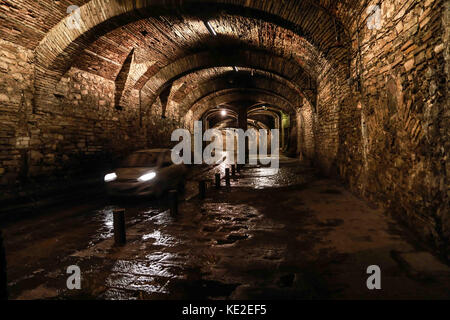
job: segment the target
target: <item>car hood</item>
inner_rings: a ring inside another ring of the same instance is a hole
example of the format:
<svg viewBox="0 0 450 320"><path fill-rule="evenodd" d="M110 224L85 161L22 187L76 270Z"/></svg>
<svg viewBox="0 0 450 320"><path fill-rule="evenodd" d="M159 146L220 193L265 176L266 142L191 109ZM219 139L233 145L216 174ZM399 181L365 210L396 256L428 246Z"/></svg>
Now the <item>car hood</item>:
<svg viewBox="0 0 450 320"><path fill-rule="evenodd" d="M138 179L141 176L150 172L157 172L157 167L152 167L154 168L148 167L150 168L122 168L116 169L115 173L116 173L118 180Z"/></svg>

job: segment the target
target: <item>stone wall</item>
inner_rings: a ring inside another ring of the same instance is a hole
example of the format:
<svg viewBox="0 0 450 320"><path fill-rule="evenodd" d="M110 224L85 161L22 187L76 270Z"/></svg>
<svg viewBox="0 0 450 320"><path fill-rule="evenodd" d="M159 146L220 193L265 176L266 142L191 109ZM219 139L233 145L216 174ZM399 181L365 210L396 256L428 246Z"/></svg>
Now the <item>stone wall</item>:
<svg viewBox="0 0 450 320"><path fill-rule="evenodd" d="M150 108L146 112L146 116L145 120L148 124L147 131L148 139L148 143L150 146L163 147L172 147L171 138L172 132L177 129L184 127L184 121L175 114L171 112L174 110L167 110L165 115L163 118L163 112L161 103L159 98L156 103Z"/></svg>
<svg viewBox="0 0 450 320"><path fill-rule="evenodd" d="M341 59L341 64L325 66L318 80L318 96L316 109L312 113L304 107L299 114L301 129L299 133L303 156L310 159L326 174L338 174L353 191L386 208L388 213L410 225L417 233L447 253L450 236L449 189L449 134L448 69L449 51L448 47L449 1L390 0L381 3L381 24L379 29L370 24L372 13L366 9L349 29L352 39L350 76L346 76L345 59ZM379 2L373 1L367 8L376 6Z"/></svg>
<svg viewBox="0 0 450 320"><path fill-rule="evenodd" d="M340 66L334 65L327 66L322 72L318 81L318 100L315 112L315 119L313 128L316 148L314 163L321 168L325 174L330 174L337 173L337 157L344 158L348 158L347 153L352 151L344 149L347 144L344 132L348 130L352 133L354 128L358 128L359 123L343 120L348 116L346 104L351 98L350 88L346 78L345 57Z"/></svg>
<svg viewBox="0 0 450 320"><path fill-rule="evenodd" d="M298 140L297 144L299 149L301 159L313 159L315 155L315 150L314 125L314 121L315 115L313 111L310 106L304 105L299 112L297 116L298 130Z"/></svg>
<svg viewBox="0 0 450 320"><path fill-rule="evenodd" d="M7 188L16 185L20 185L32 178L44 177L51 173L54 177L78 174L103 165L107 166L115 159L134 150L149 147L169 147L172 130L182 126L180 116L171 109L163 119L162 108L159 100L151 108L147 100L140 101L139 91L130 89L130 85L126 84L122 99L116 96L116 82L72 67L53 88L50 83L46 89L37 94L34 86L35 72L34 56L33 51L0 39L0 124L0 186ZM120 84L132 82L124 74ZM135 62L131 67L133 71L141 65Z"/></svg>
<svg viewBox="0 0 450 320"><path fill-rule="evenodd" d="M3 184L15 183L19 176L27 166L27 152L34 141L31 140L31 136L35 131L29 124L29 115L32 109L32 102L34 93L33 86L33 80L34 74L33 61L34 57L32 52L24 48L2 40L0 40L0 149L0 183Z"/></svg>
<svg viewBox="0 0 450 320"><path fill-rule="evenodd" d="M449 212L450 204L450 143L449 135L450 121L450 99L449 94L450 84L449 80L450 74L450 0L445 1L443 17L443 29L444 27L443 37L444 49L443 54L446 62L445 65L445 87L443 88L444 100L442 126L445 136L443 142L443 146L445 154L444 160L445 166L445 176L443 190L442 192L444 193L441 207L443 231L444 238L450 239L450 216Z"/></svg>
<svg viewBox="0 0 450 320"><path fill-rule="evenodd" d="M359 31L357 25L353 25L353 31L359 33L359 46L356 40L353 45L354 57L352 67L352 77L361 79L361 87L353 86L355 100L350 99L345 103L340 116L352 119L348 124L359 130L360 134L348 135L340 144L340 148L346 151L349 157L339 157L338 162L341 174L355 191L384 206L396 217L403 220L421 235L447 252L450 234L448 190L450 184L448 179L449 139L449 118L447 90L448 68L446 72L444 54L446 46L448 55L448 40L445 36L445 23L448 31L448 5L444 11L444 1L391 0L382 2L382 26L379 30L368 28L364 20ZM361 121L357 120L360 107Z"/></svg>
<svg viewBox="0 0 450 320"><path fill-rule="evenodd" d="M52 102L44 105L34 97L34 74L33 53L29 50L5 41L0 41L0 70L1 74L0 87L0 121L2 125L0 129L0 185L9 186L21 183L28 179L52 173L64 175L82 171L104 161L108 162L110 158L147 146L147 126L141 126L139 115L139 98L137 92L129 93L126 107L122 110L117 109L114 101L115 85L113 81L73 68L64 75L57 85L53 97L45 100Z"/></svg>
<svg viewBox="0 0 450 320"><path fill-rule="evenodd" d="M114 154L120 154L146 145L145 130L141 128L136 95L131 95L128 104L121 108L115 103L115 86L114 82L77 69L72 68L61 80L57 86L59 104L55 105L51 114L43 113L38 125L41 129L51 131L46 134L50 136L52 131L59 135L59 142L54 140L42 140L41 145L44 149L48 145L59 150L58 154L64 158L58 159L57 164L62 166L73 158L100 158ZM50 128L47 130L47 125L51 123ZM38 166L42 168L42 162Z"/></svg>

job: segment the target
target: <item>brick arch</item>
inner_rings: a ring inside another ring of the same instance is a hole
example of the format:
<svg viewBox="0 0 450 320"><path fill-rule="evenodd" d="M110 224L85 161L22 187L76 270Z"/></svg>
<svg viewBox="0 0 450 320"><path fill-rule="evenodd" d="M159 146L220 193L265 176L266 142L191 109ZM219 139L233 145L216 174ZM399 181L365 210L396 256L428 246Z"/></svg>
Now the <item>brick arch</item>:
<svg viewBox="0 0 450 320"><path fill-rule="evenodd" d="M232 120L238 121L238 110L235 109L228 106L224 106L223 108L217 109L211 109L207 111L203 114L201 119L204 124L205 121L209 121L214 120L220 117L221 117L221 111L226 109L227 113L227 114L223 121Z"/></svg>
<svg viewBox="0 0 450 320"><path fill-rule="evenodd" d="M337 8L324 0L322 4L306 0L287 3L276 0L266 3L256 0L192 0L180 1L142 0L138 1L110 0L93 0L80 7L82 20L80 29L69 29L69 17L64 18L48 32L36 48L36 66L35 85L37 100L41 106L50 105L57 102L53 96L48 94L56 86L58 81L71 65L80 52L96 39L109 32L127 24L150 17L163 16L176 12L207 18L224 12L244 17L255 17L262 20L290 30L304 39L323 54L326 58L340 64L345 64L343 58L347 53L347 49L342 46L336 46L335 39L337 33L341 34L344 39L348 33L338 17L342 12L336 13ZM309 16L313 18L316 23L311 23ZM297 62L301 63L303 59L299 58ZM343 42L348 44L348 39Z"/></svg>
<svg viewBox="0 0 450 320"><path fill-rule="evenodd" d="M278 129L281 127L281 119L280 110L277 108L272 106L268 106L267 109L262 109L260 105L259 103L259 106L254 106L249 108L248 112L248 116L249 118L260 115L269 116L275 119L275 128Z"/></svg>
<svg viewBox="0 0 450 320"><path fill-rule="evenodd" d="M157 98L166 87L187 74L200 70L216 67L226 67L233 66L256 69L271 73L286 79L295 84L301 91L305 92L305 97L311 105L316 105L316 85L315 80L310 77L301 66L294 62L286 59L282 57L273 55L269 53L261 51L242 50L236 49L223 54L207 51L187 56L167 66L151 76L142 89L143 94L147 97L147 105L152 106ZM309 90L311 85L313 90Z"/></svg>
<svg viewBox="0 0 450 320"><path fill-rule="evenodd" d="M234 108L232 108L228 106L223 106L223 108L219 109L210 109L206 111L203 115L203 119L204 117L205 119L211 116L221 112L221 110L227 110L228 113L227 116L237 119L238 119L238 111Z"/></svg>
<svg viewBox="0 0 450 320"><path fill-rule="evenodd" d="M269 115L273 116L274 113L279 112L279 109L276 108L271 106L268 106L267 109L263 109L261 108L261 104L258 104L254 106L249 108L248 113L249 115L258 114L262 114Z"/></svg>
<svg viewBox="0 0 450 320"><path fill-rule="evenodd" d="M268 125L262 121L254 119L249 118L248 121L248 125L249 127L253 127L259 130L260 129L270 130L270 129ZM237 117L231 117L218 122L213 126L216 127L222 124L226 124L230 125L232 123L237 120Z"/></svg>
<svg viewBox="0 0 450 320"><path fill-rule="evenodd" d="M183 101L190 93L195 92L204 85L210 82L226 80L232 80L236 83L239 83L240 78L246 78L244 77L269 80L283 85L285 90L289 91L294 96L304 98L303 92L299 89L297 85L293 83L288 79L282 77L272 73L256 69L250 69L246 68L240 69L238 73L228 67L224 67L218 68L203 69L192 73L178 80L182 83L172 94L172 99L176 101Z"/></svg>
<svg viewBox="0 0 450 320"><path fill-rule="evenodd" d="M338 32L347 38L347 30L336 14L326 8L319 3L315 3L309 0L287 2L276 0L262 2L258 0L199 0L173 1L149 0L130 1L120 0L92 0L80 7L81 20L80 28L70 28L70 16L65 17L47 33L36 48L37 59L43 68L51 68L76 55L91 40L98 34L103 34L113 29L143 18L166 14L170 12L184 12L193 13L198 12L200 7L203 14L213 15L224 10L229 10L244 16L255 16L292 30L304 37L320 50L329 52L333 48L346 54L345 49L337 47L333 35ZM306 13L313 18L315 23L311 23L310 19L305 19Z"/></svg>
<svg viewBox="0 0 450 320"><path fill-rule="evenodd" d="M177 100L178 98L181 102L177 105L181 113L187 112L190 107L203 98L219 91L219 92L226 89L261 89L276 93L287 101L291 101L298 106L303 105L304 95L299 94L299 92L286 86L286 82L278 81L274 79L259 75L256 75L250 78L248 83L239 83L239 80L233 84L229 84L230 74L225 74L205 81L201 83L193 90L186 90L190 93L183 95L178 95Z"/></svg>
<svg viewBox="0 0 450 320"><path fill-rule="evenodd" d="M270 106L265 109L261 108L262 103L258 103L248 109L248 117L250 118L255 115L262 115L269 116L275 118L279 118L280 109L277 107ZM238 108L224 103L220 109L211 109L207 110L203 113L202 118L207 118L213 114L220 113L223 109L229 111L228 116L233 118L238 119Z"/></svg>
<svg viewBox="0 0 450 320"><path fill-rule="evenodd" d="M204 113L208 111L211 107L223 104L237 101L248 100L251 95L251 100L263 102L276 106L290 114L295 113L295 107L290 102L285 100L275 93L263 90L251 89L252 90L234 89L228 89L211 94L203 98L190 108L193 115L193 119L196 120L200 119Z"/></svg>

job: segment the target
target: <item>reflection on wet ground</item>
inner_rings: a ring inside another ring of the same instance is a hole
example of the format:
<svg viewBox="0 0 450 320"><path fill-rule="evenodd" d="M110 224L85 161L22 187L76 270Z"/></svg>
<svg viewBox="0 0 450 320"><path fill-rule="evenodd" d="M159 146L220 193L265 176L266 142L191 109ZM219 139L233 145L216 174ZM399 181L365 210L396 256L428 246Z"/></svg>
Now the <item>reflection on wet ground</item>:
<svg viewBox="0 0 450 320"><path fill-rule="evenodd" d="M310 177L311 173L304 170L303 168L293 165L287 166L276 169L260 167L249 168L238 180L232 182L232 186L241 187L247 187L257 189L274 188L278 188L299 185L306 183Z"/></svg>
<svg viewBox="0 0 450 320"><path fill-rule="evenodd" d="M246 168L233 180L230 188L209 189L205 201L194 198L181 204L179 217L171 217L164 201L119 204L126 209L127 225L127 246L114 247L112 213L119 205L112 205L100 200L49 213L41 217L10 224L6 229L9 280L11 299L55 298L84 299L254 299L398 298L450 297L448 286L449 272L448 267L438 262L432 255L424 253L430 270L420 270L436 281L423 283L410 274L416 274L414 259L418 253L423 260L424 254L406 239L404 233L378 210L371 209L362 201L355 198L334 181L316 178L313 170L296 161L283 158L280 170L255 166ZM371 292L366 289L366 268L374 263L380 265L384 273L383 292ZM66 267L76 265L82 269L82 291L68 291L66 287ZM188 186L187 194L194 195L199 179L212 179L217 171L223 174L226 165L222 164L208 170L199 170Z"/></svg>

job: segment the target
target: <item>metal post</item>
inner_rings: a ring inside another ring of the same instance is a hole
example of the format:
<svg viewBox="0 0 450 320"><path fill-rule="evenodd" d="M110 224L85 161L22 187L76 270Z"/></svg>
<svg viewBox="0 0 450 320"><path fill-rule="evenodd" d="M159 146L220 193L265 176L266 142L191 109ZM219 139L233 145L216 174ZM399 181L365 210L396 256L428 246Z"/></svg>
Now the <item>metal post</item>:
<svg viewBox="0 0 450 320"><path fill-rule="evenodd" d="M241 170L241 166L239 163L237 166L237 171L239 174Z"/></svg>
<svg viewBox="0 0 450 320"><path fill-rule="evenodd" d="M170 211L171 216L176 217L178 214L178 192L175 190L171 190L169 193Z"/></svg>
<svg viewBox="0 0 450 320"><path fill-rule="evenodd" d="M7 267L6 258L5 247L4 247L2 231L0 229L0 300L8 300L7 279L7 273L6 269Z"/></svg>
<svg viewBox="0 0 450 320"><path fill-rule="evenodd" d="M216 173L218 174L215 174L215 183L216 189L220 189L221 185L221 178L220 173Z"/></svg>
<svg viewBox="0 0 450 320"><path fill-rule="evenodd" d="M226 185L227 187L231 186L230 179L230 170L231 169L227 168L226 167L225 172Z"/></svg>
<svg viewBox="0 0 450 320"><path fill-rule="evenodd" d="M118 246L122 246L126 244L126 237L125 216L125 209L116 209L118 210L114 210L113 214L114 218L114 232L115 244Z"/></svg>
<svg viewBox="0 0 450 320"><path fill-rule="evenodd" d="M234 178L236 175L236 165L233 165L231 166L232 170L232 177Z"/></svg>
<svg viewBox="0 0 450 320"><path fill-rule="evenodd" d="M206 198L206 188L207 190L206 182L205 180L201 180L199 183L199 196L201 200L202 198L202 200Z"/></svg>

